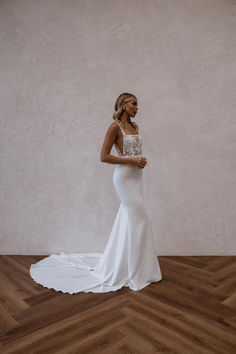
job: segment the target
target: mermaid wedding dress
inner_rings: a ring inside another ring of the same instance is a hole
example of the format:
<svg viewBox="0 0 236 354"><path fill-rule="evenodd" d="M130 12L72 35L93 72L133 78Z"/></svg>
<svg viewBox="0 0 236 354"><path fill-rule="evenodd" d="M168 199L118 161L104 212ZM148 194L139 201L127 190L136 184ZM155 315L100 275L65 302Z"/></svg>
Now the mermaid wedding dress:
<svg viewBox="0 0 236 354"><path fill-rule="evenodd" d="M130 164L117 164L113 173L113 184L121 202L106 246L103 253L88 253L66 254L62 252L59 254L53 254L30 266L30 275L34 281L50 289L72 294L82 292L88 292L99 293L115 291L125 286L135 291L142 289L152 282L157 282L161 280L162 276L157 256L155 250L152 225L144 204L143 191L143 169ZM123 151L121 152L116 144L114 145L120 157L124 158L131 157L142 157L142 141L139 132L136 135L126 134L118 122L123 136Z"/></svg>

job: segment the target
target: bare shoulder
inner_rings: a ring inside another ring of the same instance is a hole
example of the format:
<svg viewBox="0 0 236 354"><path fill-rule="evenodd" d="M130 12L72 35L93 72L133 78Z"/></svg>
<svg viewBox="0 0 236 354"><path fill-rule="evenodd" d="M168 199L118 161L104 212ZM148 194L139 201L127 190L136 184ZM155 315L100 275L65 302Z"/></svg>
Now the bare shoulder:
<svg viewBox="0 0 236 354"><path fill-rule="evenodd" d="M134 125L137 130L138 131L139 131L139 127L137 123L135 122L133 122Z"/></svg>
<svg viewBox="0 0 236 354"><path fill-rule="evenodd" d="M115 122L113 122L109 125L108 130L108 131L114 134L117 134L118 133L120 129L117 123Z"/></svg>

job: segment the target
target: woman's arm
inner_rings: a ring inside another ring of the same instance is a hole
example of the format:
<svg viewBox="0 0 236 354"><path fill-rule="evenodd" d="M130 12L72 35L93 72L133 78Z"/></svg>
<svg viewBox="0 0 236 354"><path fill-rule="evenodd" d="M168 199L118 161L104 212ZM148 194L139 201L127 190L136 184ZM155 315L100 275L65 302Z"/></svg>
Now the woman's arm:
<svg viewBox="0 0 236 354"><path fill-rule="evenodd" d="M114 122L108 127L108 128L103 144L101 151L100 158L101 162L104 162L114 164L128 164L132 163L130 158L126 158L115 156L110 154L110 152L118 134L119 129L120 129L118 125Z"/></svg>

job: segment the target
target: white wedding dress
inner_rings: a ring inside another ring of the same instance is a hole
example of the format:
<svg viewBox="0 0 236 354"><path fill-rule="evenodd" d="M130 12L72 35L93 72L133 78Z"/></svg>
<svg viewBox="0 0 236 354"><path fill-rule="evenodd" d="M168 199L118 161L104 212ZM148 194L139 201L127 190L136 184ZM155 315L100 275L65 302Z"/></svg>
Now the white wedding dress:
<svg viewBox="0 0 236 354"><path fill-rule="evenodd" d="M144 205L143 190L143 169L130 164L116 164L113 175L113 184L121 202L107 244L103 253L88 253L66 254L62 252L59 254L53 254L30 266L30 275L34 281L48 288L63 292L72 294L82 292L91 292L95 293L115 291L125 286L136 291L142 289L152 282L157 282L161 280L162 276L157 256L155 250L152 225ZM123 137L123 151L121 152L116 144L114 145L120 157L142 157L142 143L140 134L132 135L126 133L118 123L121 129Z"/></svg>

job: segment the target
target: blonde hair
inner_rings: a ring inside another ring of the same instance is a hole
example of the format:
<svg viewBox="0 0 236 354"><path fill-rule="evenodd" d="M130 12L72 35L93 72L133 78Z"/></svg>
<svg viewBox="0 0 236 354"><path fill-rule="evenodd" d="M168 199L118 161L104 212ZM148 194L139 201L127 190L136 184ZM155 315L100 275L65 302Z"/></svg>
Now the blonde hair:
<svg viewBox="0 0 236 354"><path fill-rule="evenodd" d="M120 118L123 111L123 106L122 108L123 103L129 102L132 98L136 98L136 96L130 93L121 93L116 100L114 107L113 119L120 124L123 125L123 123L121 123ZM138 126L136 123L131 121L130 116L128 122L136 129L137 128L138 130Z"/></svg>

